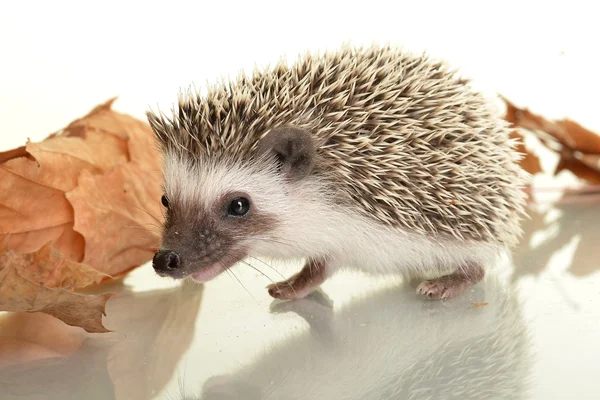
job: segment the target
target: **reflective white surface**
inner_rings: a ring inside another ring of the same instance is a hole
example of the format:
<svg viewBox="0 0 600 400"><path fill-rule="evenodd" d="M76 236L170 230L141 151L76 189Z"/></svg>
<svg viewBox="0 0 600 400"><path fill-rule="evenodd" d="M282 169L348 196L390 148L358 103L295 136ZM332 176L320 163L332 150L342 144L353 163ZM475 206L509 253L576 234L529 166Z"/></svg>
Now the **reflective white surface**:
<svg viewBox="0 0 600 400"><path fill-rule="evenodd" d="M101 289L120 293L108 303L105 323L115 333L91 336L45 315L0 314L0 399L13 399L271 399L469 399L597 399L600 392L600 251L597 240L600 201L543 209L525 224L529 234L511 265L505 265L466 295L446 302L425 301L414 295L414 288L391 277L373 278L343 273L324 284L321 297L290 303L273 303L264 288L269 281L245 265L232 270L236 277L225 274L205 285L181 286L155 276L149 264L138 269L123 281ZM600 132L597 95L600 91L597 44L600 30L592 1L548 4L507 0L502 2L303 2L285 6L282 2L232 4L176 1L151 5L146 2L2 2L0 14L0 151L22 145L27 137L38 141L112 96L121 96L115 108L142 118L149 105L169 109L181 87L194 83L199 87L219 77L310 49L338 46L342 42L388 41L450 60L490 94L498 92L549 117L570 117ZM252 263L275 281L297 269L272 265L279 273L258 262ZM539 178L537 184L551 188L574 180L562 173L558 183L548 177ZM557 160L546 156L543 166L550 167ZM474 307L471 302L487 302L488 306Z"/></svg>
<svg viewBox="0 0 600 400"><path fill-rule="evenodd" d="M597 360L600 353L600 275L594 234L600 216L597 205L579 204L553 209L526 225L534 247L524 245L515 256L515 264L500 265L485 281L466 294L444 302L424 300L415 295L414 287L391 277L372 278L347 272L334 277L310 298L292 302L271 301L264 287L268 280L243 264L206 285L180 285L155 276L149 264L135 271L122 282L103 289L118 291L118 295L109 301L105 325L115 333L88 335L43 315L5 315L0 323L0 342L3 355L0 367L0 399L297 399L489 399L538 399L561 398L595 399L600 389ZM252 263L275 280L279 275L262 263ZM287 276L295 266L273 266Z"/></svg>

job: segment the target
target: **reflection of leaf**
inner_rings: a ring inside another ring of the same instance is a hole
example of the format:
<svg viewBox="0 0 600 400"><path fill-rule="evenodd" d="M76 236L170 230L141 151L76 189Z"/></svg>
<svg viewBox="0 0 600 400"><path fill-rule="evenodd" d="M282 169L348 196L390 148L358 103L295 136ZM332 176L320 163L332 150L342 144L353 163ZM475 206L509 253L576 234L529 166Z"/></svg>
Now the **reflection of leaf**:
<svg viewBox="0 0 600 400"><path fill-rule="evenodd" d="M58 318L69 325L79 326L90 332L107 332L102 323L102 318L106 301L112 295L83 295L74 293L70 290L90 285L102 279L105 275L88 266L67 260L52 245L48 244L35 253L21 254L10 250L6 250L0 253L0 311L36 312L40 311Z"/></svg>
<svg viewBox="0 0 600 400"><path fill-rule="evenodd" d="M55 326L46 326L41 324L47 319L37 319L44 314L30 314L30 318L36 318L35 323L25 325L24 328L40 328L41 332L48 330L49 336L53 341L45 340L40 337L30 337L31 343L20 341L17 347L13 347L11 353L5 353L18 357L10 366L0 367L0 399L5 400L46 400L50 397L64 399L97 399L108 400L115 399L112 385L108 376L106 361L107 345L102 346L89 339L85 340L71 331L60 330ZM64 343L73 342L71 348L65 345L59 350L55 341L60 341ZM16 323L13 318L3 321L3 325ZM57 351L53 358L52 351Z"/></svg>
<svg viewBox="0 0 600 400"><path fill-rule="evenodd" d="M117 400L144 400L152 398L164 388L170 380L182 356L190 346L194 337L194 324L198 313L203 292L203 286L191 283L184 283L182 287L146 293L136 293L118 298L109 305L111 318L107 318L107 325L126 335L127 339L111 349L107 362L110 375L114 385ZM135 315L125 310L136 310ZM124 310L119 313L117 309Z"/></svg>
<svg viewBox="0 0 600 400"><path fill-rule="evenodd" d="M586 276L592 274L600 269L600 253L598 250L598 240L596 236L590 235L581 236L581 239L573 256L571 264L570 272L577 276Z"/></svg>
<svg viewBox="0 0 600 400"><path fill-rule="evenodd" d="M181 287L147 292L124 292L114 296L107 305L109 312L105 320L106 325L116 332L102 336L102 340L88 339L82 331L65 325L42 314L12 314L1 320L0 327L0 396L1 400L26 398L45 399L49 393L63 398L78 399L146 400L153 398L162 391L173 375L182 356L188 349L195 335L194 322L198 314L204 286L193 284L185 284Z"/></svg>
<svg viewBox="0 0 600 400"><path fill-rule="evenodd" d="M531 220L524 220L525 237L515 252L516 275L521 276L528 274L536 275L542 272L555 252L560 250L569 244L574 238L579 237L573 258L568 270L576 276L584 276L592 273L600 269L600 250L597 244L597 227L600 223L600 206L596 201L586 202L573 202L574 196L563 196L563 200L554 204L554 209L561 211L561 215L549 225L544 224L544 215L530 209ZM533 235L542 232L547 235L540 244L533 248L529 247L529 241ZM576 199L584 199L586 195L577 195Z"/></svg>
<svg viewBox="0 0 600 400"><path fill-rule="evenodd" d="M540 251L538 247L534 248L530 248L530 242L536 233L547 228L544 220L545 214L540 212L531 206L527 208L528 218L522 220L522 227L524 234L518 246L515 248L513 260L516 266L515 277L531 274L536 275L545 269L548 261L552 255L552 251Z"/></svg>
<svg viewBox="0 0 600 400"><path fill-rule="evenodd" d="M570 272L577 276L586 276L600 269L600 250L598 247L598 226L600 223L600 205L596 202L585 202L571 203L567 201L567 196L564 201L556 206L563 213L558 221L558 226L559 234L565 237L564 242L569 242L576 237L580 237L569 269Z"/></svg>
<svg viewBox="0 0 600 400"><path fill-rule="evenodd" d="M597 228L594 222L598 222L600 207L591 203L584 204L580 202L576 204L568 202L574 198L566 195L556 206L563 214L549 227L543 225L543 215L536 214L535 210L529 210L533 220L524 221L525 236L516 252L517 274L532 273L536 274L544 270L550 258L555 252L568 244L576 237L581 236L570 267L571 272L576 275L585 275L599 269L596 234ZM594 184L600 184L600 136L569 119L551 121L526 109L520 108L505 99L507 108L505 119L517 128L523 128L535 133L543 144L559 156L559 161L554 171L555 175L564 170L568 170L579 178ZM539 173L539 161L530 157L525 147L519 143L519 151L526 154L521 163L522 167L532 173ZM553 228L554 233L533 249L528 248L532 234ZM583 199L586 194L579 194L579 199ZM518 134L514 132L511 137L515 138Z"/></svg>
<svg viewBox="0 0 600 400"><path fill-rule="evenodd" d="M0 316L0 368L50 358L64 358L70 356L80 348L85 338L85 334L79 329L67 325L49 315L42 313L13 313Z"/></svg>

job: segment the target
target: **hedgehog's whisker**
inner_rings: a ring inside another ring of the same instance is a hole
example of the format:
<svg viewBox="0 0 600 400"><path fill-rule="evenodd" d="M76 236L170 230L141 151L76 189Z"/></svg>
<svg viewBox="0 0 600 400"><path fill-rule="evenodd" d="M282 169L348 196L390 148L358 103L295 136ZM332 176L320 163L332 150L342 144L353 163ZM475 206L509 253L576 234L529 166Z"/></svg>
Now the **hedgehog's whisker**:
<svg viewBox="0 0 600 400"><path fill-rule="evenodd" d="M144 223L136 223L136 226L151 226L159 229L163 229L163 226L158 224L154 222L146 222Z"/></svg>
<svg viewBox="0 0 600 400"><path fill-rule="evenodd" d="M161 221L154 215L148 211L142 208L132 204L126 202L120 201L119 203L135 208L145 213L155 220L158 223L162 226L163 224L163 222Z"/></svg>
<svg viewBox="0 0 600 400"><path fill-rule="evenodd" d="M244 289L254 300L258 302L257 300L245 286L241 281L234 273L230 268L227 268L226 271L231 275L229 276L233 276Z"/></svg>
<svg viewBox="0 0 600 400"><path fill-rule="evenodd" d="M276 285L278 284L269 277L269 276L259 269L251 264L245 261L242 261L242 263L258 272L259 273L263 276L265 277L271 282Z"/></svg>
<svg viewBox="0 0 600 400"><path fill-rule="evenodd" d="M271 281L278 290L279 290L279 286L277 282L275 282L269 277L264 273L254 266L244 261L241 262L252 268ZM292 285L288 284L291 288L294 293L295 294L296 294L295 290ZM287 282L287 280L288 279L284 278L284 281Z"/></svg>
<svg viewBox="0 0 600 400"><path fill-rule="evenodd" d="M280 382L267 392L264 398L265 399L266 399L272 395L285 380L287 377L290 371L290 369L288 369L288 370L284 376L280 381Z"/></svg>
<svg viewBox="0 0 600 400"><path fill-rule="evenodd" d="M156 234L160 236L163 228L162 226L159 226L154 223L144 223L142 224L134 224L136 225L128 224L124 224L120 225L124 228L126 228L130 229L130 228L142 230Z"/></svg>
<svg viewBox="0 0 600 400"><path fill-rule="evenodd" d="M288 279L278 271L274 267L262 260L253 256L248 256L251 258L261 263L269 268L279 275L284 281Z"/></svg>

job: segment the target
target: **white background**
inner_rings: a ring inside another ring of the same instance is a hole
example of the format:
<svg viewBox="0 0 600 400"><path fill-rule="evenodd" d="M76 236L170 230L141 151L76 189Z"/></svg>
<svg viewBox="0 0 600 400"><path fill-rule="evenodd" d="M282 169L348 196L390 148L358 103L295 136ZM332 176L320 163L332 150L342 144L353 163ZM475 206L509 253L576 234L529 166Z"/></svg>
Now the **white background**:
<svg viewBox="0 0 600 400"><path fill-rule="evenodd" d="M598 55L600 32L597 7L592 1L535 2L531 1L400 1L328 2L322 1L268 2L202 2L48 1L2 1L0 5L0 151L24 144L26 139L39 140L89 111L93 106L114 96L121 97L114 107L142 118L149 106L168 109L176 100L178 90L193 83L200 87L206 82L274 61L284 54L291 58L308 49L334 48L347 40L353 43L390 42L417 51L424 50L459 67L490 93L499 92L518 103L551 117L568 116L600 132L600 85ZM597 365L570 367L564 363L590 351L594 333L579 331L580 336L563 342L557 338L570 326L586 326L586 315L592 315L592 303L586 303L578 313L557 304L547 311L546 295L558 297L555 285L548 280L537 282L532 278L522 284L540 295L530 298L528 314L537 320L534 328L541 354L536 371L548 383L536 391L540 398L566 398L569 393L560 393L560 382L577 380L583 393L597 375ZM561 284L567 298L582 294L588 299L598 295L598 288L563 275ZM556 259L548 274L561 276L563 263Z"/></svg>
<svg viewBox="0 0 600 400"><path fill-rule="evenodd" d="M274 61L284 54L290 59L307 49L334 48L346 40L354 43L391 42L416 51L426 51L459 67L482 87L503 94L521 105L527 105L550 116L570 116L599 131L597 99L600 87L597 50L600 33L595 3L590 1L535 2L531 1L373 1L351 2L301 1L243 2L163 1L0 1L0 150L22 144L27 136L36 141L85 113L96 104L114 96L120 96L115 108L142 118L149 106L168 109L176 100L177 90L193 83L200 87L206 82Z"/></svg>

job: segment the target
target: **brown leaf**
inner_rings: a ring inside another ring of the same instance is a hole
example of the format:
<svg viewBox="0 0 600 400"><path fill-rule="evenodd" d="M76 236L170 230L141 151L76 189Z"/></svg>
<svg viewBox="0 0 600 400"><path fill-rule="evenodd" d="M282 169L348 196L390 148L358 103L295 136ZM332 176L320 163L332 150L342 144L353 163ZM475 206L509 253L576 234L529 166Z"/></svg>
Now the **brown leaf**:
<svg viewBox="0 0 600 400"><path fill-rule="evenodd" d="M576 122L569 119L565 119L556 122L556 123L568 138L569 147L575 151L591 154L600 154L600 135L585 128Z"/></svg>
<svg viewBox="0 0 600 400"><path fill-rule="evenodd" d="M4 238L10 235L34 232L50 228L60 227L73 222L73 210L62 191L39 183L34 180L30 179L31 175L27 170L35 167L34 162L24 158L9 160L6 164L0 165L0 235L0 250L5 246Z"/></svg>
<svg viewBox="0 0 600 400"><path fill-rule="evenodd" d="M34 311L40 311L53 316L72 326L78 326L90 333L104 333L111 332L102 325L102 318L105 314L105 305L108 299L114 295L110 293L99 295L82 295L64 291L57 293L48 293L48 305L40 310L31 310Z"/></svg>
<svg viewBox="0 0 600 400"><path fill-rule="evenodd" d="M600 170L600 155L592 154L584 154L578 153L580 154L576 154L577 159L586 165L596 170Z"/></svg>
<svg viewBox="0 0 600 400"><path fill-rule="evenodd" d="M520 166L526 171L532 175L537 173L542 172L541 164L539 158L534 154L528 150L523 142L522 137L515 131L511 131L510 136L512 139L516 139L517 141L516 151L522 154L523 158L519 162Z"/></svg>
<svg viewBox="0 0 600 400"><path fill-rule="evenodd" d="M0 164L17 157L27 157L28 155L26 151L25 146L22 146L8 151L2 152L0 152Z"/></svg>
<svg viewBox="0 0 600 400"><path fill-rule="evenodd" d="M97 254L108 248L103 244L102 248L90 248L80 231L74 228L75 221L84 232L89 232L93 229L81 222L64 193L75 192L80 202L89 201L85 218L89 219L92 212L94 220L101 220L102 209L94 209L93 205L100 187L110 187L117 198L103 197L103 208L109 202L113 208L126 207L140 207L140 202L132 196L123 197L120 191L126 191L128 186L143 187L135 192L139 195L148 197L141 200L145 211L151 211L155 218L154 225L159 225L162 218L159 206L161 177L160 172L160 155L154 144L154 135L146 123L110 110L114 99L96 107L87 115L73 122L61 131L38 143L29 143L25 146L0 154L0 221L0 250L7 248L24 253L36 251L50 241L71 260L83 261L86 253ZM143 230L152 230L146 214L138 211L134 216L138 221L127 218L123 221L112 220L120 229L125 225L137 227L134 235L132 229L123 229L123 236L113 229L113 242L119 249L108 249L112 253L124 252L123 246L131 237L148 236ZM97 268L119 274L150 259L154 244L141 248L149 239L131 241L132 252L141 252L142 257L122 257L123 264L102 265L98 262L93 263ZM86 176L89 192L77 187L82 172ZM107 237L101 230L95 229L94 236ZM97 177L102 184L90 184L92 178ZM88 238L89 243L99 243L93 238ZM109 182L115 178L119 182ZM126 203L133 200L133 204Z"/></svg>
<svg viewBox="0 0 600 400"><path fill-rule="evenodd" d="M525 108L519 108L504 98L507 108L505 119L516 127L521 127L533 131L537 130L542 131L552 136L563 145L574 151L595 154L600 154L600 135L597 134L568 119L564 119L559 121L551 121L541 116L535 114Z"/></svg>
<svg viewBox="0 0 600 400"><path fill-rule="evenodd" d="M125 140L91 131L82 137L69 137L70 133L66 130L62 136L53 135L39 143L30 143L14 151L2 153L6 161L0 167L0 249L8 248L22 252L33 252L49 241L54 241L59 249L73 260L81 260L83 256L83 238L73 230L73 209L64 196L64 192L75 188L79 173L83 170L99 173L126 160L127 144Z"/></svg>
<svg viewBox="0 0 600 400"><path fill-rule="evenodd" d="M99 174L127 161L127 145L126 141L117 137L98 132L87 132L84 138L59 136L37 143L28 143L26 147L29 154L36 160L39 165L37 169L31 168L30 171L35 171L37 175L29 177L44 185L59 189L64 192L71 190L76 186L78 175L83 169L94 174Z"/></svg>
<svg viewBox="0 0 600 400"><path fill-rule="evenodd" d="M488 303L486 302L471 302L472 306L477 307L483 307L488 305Z"/></svg>
<svg viewBox="0 0 600 400"><path fill-rule="evenodd" d="M102 281L107 275L96 270L89 266L71 261L67 259L49 242L39 250L33 253L25 254L21 254L10 250L0 253L0 266L9 266L13 268L18 275L37 285L44 286L49 288L70 289L77 289L87 287L93 283Z"/></svg>
<svg viewBox="0 0 600 400"><path fill-rule="evenodd" d="M91 111L86 117L73 122L66 129L69 135L83 135L88 132L100 132L118 137L126 141L128 160L146 167L157 174L160 166L161 154L157 150L154 139L154 135L147 123L141 121L126 115L111 111L111 107L113 99Z"/></svg>
<svg viewBox="0 0 600 400"><path fill-rule="evenodd" d="M600 184L600 171L597 169L591 167L586 163L576 158L568 152L563 152L559 161L555 169L555 174L557 174L564 170L568 170L574 174L578 177L587 181L593 184Z"/></svg>
<svg viewBox="0 0 600 400"><path fill-rule="evenodd" d="M50 241L54 243L55 247L64 254L67 259L79 261L83 259L84 248L85 244L83 237L78 233L73 230L73 223L69 222L61 225L20 233L11 233L4 236L4 243L0 242L0 250L5 249L12 249L24 253L34 252ZM0 240L3 236L4 235L0 235Z"/></svg>
<svg viewBox="0 0 600 400"><path fill-rule="evenodd" d="M533 113L527 109L523 109L516 106L504 98L507 108L505 119L516 127L527 129L537 134L539 138L546 147L558 153L560 159L555 171L555 175L564 170L568 170L581 179L594 183L600 183L600 165L598 161L600 157L600 136L568 118L558 121L551 121ZM527 168L536 168L528 165Z"/></svg>
<svg viewBox="0 0 600 400"><path fill-rule="evenodd" d="M50 245L46 245L38 252L27 254L21 254L11 250L6 250L0 253L0 311L33 312L40 311L60 319L69 325L82 327L89 332L107 332L102 323L105 303L113 294L95 295L84 295L73 293L71 289L86 286L101 279L103 275L92 268L65 259L63 255Z"/></svg>
<svg viewBox="0 0 600 400"><path fill-rule="evenodd" d="M86 247L84 262L112 275L117 275L150 260L158 248L160 236L157 231L160 221L155 219L154 215L160 215L159 203L156 199L160 199L160 187L156 185L149 185L145 183L149 178L153 183L157 181L155 177L148 177L138 165L131 163L125 166L120 166L101 176L93 176L86 172L82 173L78 187L66 195L76 211L75 229L85 237ZM95 197L90 197L88 193L95 193Z"/></svg>
<svg viewBox="0 0 600 400"><path fill-rule="evenodd" d="M68 291L56 282L70 282L71 287L83 287L111 277L104 272L116 277L150 260L158 245L157 227L162 223L160 200L162 177L160 173L160 155L154 143L154 134L147 123L111 110L113 99L94 108L91 112L40 142L29 142L24 146L0 153L0 249L4 257L2 267L10 292L2 293L4 311L43 311L71 324L84 326L94 331L103 331L101 317L107 296L83 296ZM53 271L53 284L46 277L41 287L34 276L42 265L50 265L59 256L71 264L60 264L61 269ZM48 303L41 306L28 303L31 298ZM24 265L17 274L15 265ZM87 274L93 275L93 279L82 279ZM53 242L52 253L46 246Z"/></svg>

